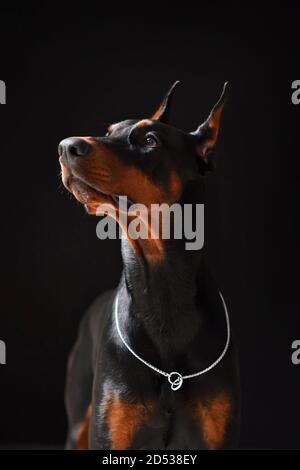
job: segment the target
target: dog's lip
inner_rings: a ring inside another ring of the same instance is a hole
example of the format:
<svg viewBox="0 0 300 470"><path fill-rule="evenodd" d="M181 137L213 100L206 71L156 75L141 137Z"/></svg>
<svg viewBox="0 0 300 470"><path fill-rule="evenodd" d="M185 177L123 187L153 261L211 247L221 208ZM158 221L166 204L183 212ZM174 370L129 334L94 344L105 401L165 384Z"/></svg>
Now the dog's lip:
<svg viewBox="0 0 300 470"><path fill-rule="evenodd" d="M87 201L83 203L88 204L88 192L92 191L92 192L101 197L104 197L112 201L115 205L119 206L120 202L120 199L121 195L108 193L101 190L88 183L84 180L77 176L70 174L67 180L66 184L69 191L72 192L72 186L73 184L81 186L87 193ZM131 205L135 204L127 195L127 210Z"/></svg>
<svg viewBox="0 0 300 470"><path fill-rule="evenodd" d="M62 155L59 159L63 172L64 170L66 173L64 180L64 184L68 191L72 193L83 205L87 206L89 202L89 193L94 193L94 196L104 197L111 201L115 205L120 206L120 199L121 195L118 194L108 193L96 187L92 184L88 182L83 178L74 173L66 163ZM127 209L136 203L126 196L127 198ZM75 195L72 187L74 184L76 189L76 183L79 188L79 194ZM84 194L82 193L86 193L85 202L84 199ZM84 189L81 193L80 187Z"/></svg>
<svg viewBox="0 0 300 470"><path fill-rule="evenodd" d="M102 197L104 196L110 198L112 197L112 195L100 190L97 187L97 189L87 182L79 177L72 174L70 174L67 180L67 185L68 189L72 192L72 186L75 185L79 186L79 188L83 188L86 192L91 192Z"/></svg>

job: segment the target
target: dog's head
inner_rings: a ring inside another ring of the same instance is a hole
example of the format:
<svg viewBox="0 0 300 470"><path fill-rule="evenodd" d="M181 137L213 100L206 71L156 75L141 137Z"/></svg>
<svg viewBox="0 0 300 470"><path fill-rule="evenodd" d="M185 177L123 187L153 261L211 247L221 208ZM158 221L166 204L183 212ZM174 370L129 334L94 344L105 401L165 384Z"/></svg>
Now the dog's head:
<svg viewBox="0 0 300 470"><path fill-rule="evenodd" d="M226 87L226 83L220 98L205 121L196 131L189 133L169 125L170 108L172 99L177 82L175 82L156 111L150 118L139 120L127 120L111 125L104 137L73 137L65 139L58 145L63 184L85 207L89 213L95 214L100 204L107 203L117 207L119 196L126 196L130 202L143 204L148 208L150 204L173 203L179 200L188 182L203 176L214 167L214 151L219 131L221 115L223 111Z"/></svg>

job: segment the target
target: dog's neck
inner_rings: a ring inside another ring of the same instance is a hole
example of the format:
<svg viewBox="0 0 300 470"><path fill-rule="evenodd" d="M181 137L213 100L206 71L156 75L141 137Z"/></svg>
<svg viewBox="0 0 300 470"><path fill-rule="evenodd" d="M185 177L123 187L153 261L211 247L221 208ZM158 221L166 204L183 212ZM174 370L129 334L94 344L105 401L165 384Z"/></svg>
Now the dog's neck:
<svg viewBox="0 0 300 470"><path fill-rule="evenodd" d="M195 251L186 249L186 240L177 240L173 239L161 241L163 250L160 260L150 261L148 257L134 251L128 239L124 236L122 240L122 254L124 266L124 281L123 286L130 301L130 315L142 324L154 341L161 341L162 337L166 343L168 337L178 340L178 332L182 332L186 341L190 332L191 336L201 321L196 306L198 298L201 293L202 280L205 275L204 248ZM194 189L193 204L203 202L203 194ZM181 203L185 203L188 199L191 204L191 193L186 197L182 199ZM141 251L143 251L143 240L140 244ZM145 245L147 251L149 246Z"/></svg>

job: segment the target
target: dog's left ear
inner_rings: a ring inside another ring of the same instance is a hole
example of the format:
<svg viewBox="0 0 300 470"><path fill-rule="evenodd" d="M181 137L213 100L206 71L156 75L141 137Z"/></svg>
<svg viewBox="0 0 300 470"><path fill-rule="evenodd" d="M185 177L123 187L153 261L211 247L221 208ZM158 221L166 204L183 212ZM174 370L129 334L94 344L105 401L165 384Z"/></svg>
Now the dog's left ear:
<svg viewBox="0 0 300 470"><path fill-rule="evenodd" d="M159 107L151 117L150 119L153 120L159 120L160 122L167 123L169 122L172 100L176 86L181 82L177 81L171 86L171 87L165 96L162 102Z"/></svg>
<svg viewBox="0 0 300 470"><path fill-rule="evenodd" d="M201 160L199 161L200 165L200 169L204 167L204 171L209 171L213 169L214 165L214 150L217 140L219 132L221 118L225 103L227 92L228 81L226 82L223 87L222 93L219 99L212 109L206 121L199 126L196 131L190 133L196 137L196 151L197 155Z"/></svg>

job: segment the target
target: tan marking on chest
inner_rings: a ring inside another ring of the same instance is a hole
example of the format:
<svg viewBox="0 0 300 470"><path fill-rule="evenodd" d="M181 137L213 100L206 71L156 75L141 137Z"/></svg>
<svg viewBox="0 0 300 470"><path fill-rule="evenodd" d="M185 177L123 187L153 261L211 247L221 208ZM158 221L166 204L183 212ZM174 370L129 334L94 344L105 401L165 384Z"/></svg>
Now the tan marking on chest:
<svg viewBox="0 0 300 470"><path fill-rule="evenodd" d="M105 418L109 431L111 442L111 446L112 450L124 450L129 449L135 434L137 431L145 421L149 410L146 406L140 403L130 403L118 398L109 397L105 399Z"/></svg>
<svg viewBox="0 0 300 470"><path fill-rule="evenodd" d="M226 430L231 408L229 397L225 394L222 394L204 403L198 403L195 409L194 418L200 423L200 427L202 432L203 438L209 449L217 449L223 446Z"/></svg>

